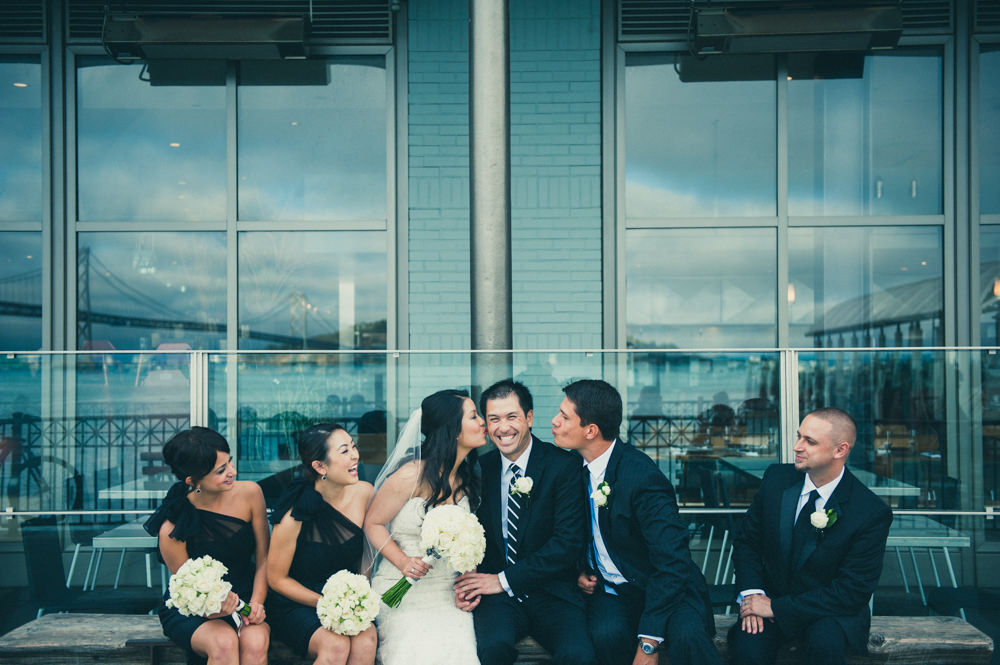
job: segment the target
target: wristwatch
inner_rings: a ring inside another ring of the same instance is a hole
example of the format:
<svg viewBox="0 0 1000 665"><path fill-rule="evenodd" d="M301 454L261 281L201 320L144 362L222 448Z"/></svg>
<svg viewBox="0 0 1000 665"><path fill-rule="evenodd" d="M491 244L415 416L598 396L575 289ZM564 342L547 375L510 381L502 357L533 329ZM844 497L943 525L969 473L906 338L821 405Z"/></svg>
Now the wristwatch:
<svg viewBox="0 0 1000 665"><path fill-rule="evenodd" d="M652 640L648 640L640 637L639 641L640 647L644 654L649 655L655 654L659 647L659 644Z"/></svg>

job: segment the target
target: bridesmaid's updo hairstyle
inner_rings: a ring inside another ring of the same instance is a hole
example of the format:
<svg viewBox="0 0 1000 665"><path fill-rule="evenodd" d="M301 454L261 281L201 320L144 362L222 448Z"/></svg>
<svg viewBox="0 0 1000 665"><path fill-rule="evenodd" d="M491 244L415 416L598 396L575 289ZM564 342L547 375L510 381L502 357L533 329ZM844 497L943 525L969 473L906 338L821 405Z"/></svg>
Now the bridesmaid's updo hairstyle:
<svg viewBox="0 0 1000 665"><path fill-rule="evenodd" d="M164 461L170 466L172 473L183 482L189 475L195 484L211 471L215 465L218 452L230 453L230 447L225 438L218 433L205 427L196 426L180 432L170 439L163 447Z"/></svg>
<svg viewBox="0 0 1000 665"><path fill-rule="evenodd" d="M423 462L422 479L431 489L431 495L425 504L428 509L445 502L451 495L449 475L457 457L457 440L462 428L464 400L469 397L468 391L460 390L442 390L425 398L422 403L421 433L425 436L421 448L421 458ZM477 454L474 450L469 453L458 470L458 492L468 495L473 511L478 504L479 494L474 472Z"/></svg>
<svg viewBox="0 0 1000 665"><path fill-rule="evenodd" d="M310 427L299 436L298 445L299 453L307 478L314 481L320 477L319 473L313 468L312 463L316 461L326 462L328 454L328 440L337 431L347 431L344 427L337 423L327 422L317 424Z"/></svg>

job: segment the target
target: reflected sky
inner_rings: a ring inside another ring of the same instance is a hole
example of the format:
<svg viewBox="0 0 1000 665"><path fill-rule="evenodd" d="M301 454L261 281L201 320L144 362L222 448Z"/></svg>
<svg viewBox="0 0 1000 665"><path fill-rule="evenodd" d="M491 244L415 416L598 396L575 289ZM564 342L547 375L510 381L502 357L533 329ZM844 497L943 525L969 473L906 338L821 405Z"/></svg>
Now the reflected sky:
<svg viewBox="0 0 1000 665"><path fill-rule="evenodd" d="M138 349L155 348L163 342L185 342L197 349L223 348L226 311L226 257L225 234L220 232L197 232L181 233L160 232L156 233L81 233L78 237L78 249L81 268L78 303L78 317L84 320L87 307L84 288L89 285L89 311L95 314L165 322L160 328L137 322L93 323L91 340L108 340L118 349ZM169 325L185 321L197 324L193 326ZM216 330L196 330L215 325ZM81 339L78 345L83 349L87 340Z"/></svg>
<svg viewBox="0 0 1000 665"><path fill-rule="evenodd" d="M937 214L942 213L942 129L943 117L942 60L939 55L899 55L866 56L863 79L793 80L789 82L789 213L795 215L870 215Z"/></svg>
<svg viewBox="0 0 1000 665"><path fill-rule="evenodd" d="M776 232L772 229L727 229L724 234L715 229L678 229L674 230L630 230L626 237L626 305L629 345L635 347L662 347L695 348L773 346L776 342Z"/></svg>
<svg viewBox="0 0 1000 665"><path fill-rule="evenodd" d="M626 135L626 214L631 218L702 216L772 216L776 214L776 181L775 82L712 82L682 83L672 64L640 64L626 67L625 131Z"/></svg>
<svg viewBox="0 0 1000 665"><path fill-rule="evenodd" d="M37 56L32 58L0 56L0 126L5 130L0 132L0 202L0 221L40 221L42 216L41 127L42 123L40 69Z"/></svg>
<svg viewBox="0 0 1000 665"><path fill-rule="evenodd" d="M41 232L2 232L0 236L0 305L5 306L19 305L23 313L17 316L0 314L0 350L34 350L41 347L42 265L42 243ZM32 312L24 311L25 304Z"/></svg>
<svg viewBox="0 0 1000 665"><path fill-rule="evenodd" d="M383 57L327 65L329 85L241 85L239 89L239 219L246 220L386 219L386 76Z"/></svg>
<svg viewBox="0 0 1000 665"><path fill-rule="evenodd" d="M225 219L226 153L225 87L219 86L153 86L139 79L141 65L110 64L106 58L86 57L79 60L77 84L78 213L81 221L155 221L182 220L193 221Z"/></svg>
<svg viewBox="0 0 1000 665"><path fill-rule="evenodd" d="M813 333L818 330L846 328L848 334L857 330L859 344L864 345L864 328L878 322L902 320L940 310L943 306L941 283L943 271L942 231L937 227L873 227L869 228L794 228L789 230L789 311L792 345L814 344ZM891 346L895 327L885 333ZM930 330L924 330L925 343L931 343Z"/></svg>
<svg viewBox="0 0 1000 665"><path fill-rule="evenodd" d="M239 235L239 312L241 349L294 348L295 339L311 348L377 348L384 347L384 338L361 337L358 327L369 328L376 322L384 322L387 317L387 263L386 233L374 232L248 232ZM250 331L259 331L286 339L253 339Z"/></svg>
<svg viewBox="0 0 1000 665"><path fill-rule="evenodd" d="M1000 214L1000 45L985 47L980 56L980 78L979 139L981 212L987 214Z"/></svg>

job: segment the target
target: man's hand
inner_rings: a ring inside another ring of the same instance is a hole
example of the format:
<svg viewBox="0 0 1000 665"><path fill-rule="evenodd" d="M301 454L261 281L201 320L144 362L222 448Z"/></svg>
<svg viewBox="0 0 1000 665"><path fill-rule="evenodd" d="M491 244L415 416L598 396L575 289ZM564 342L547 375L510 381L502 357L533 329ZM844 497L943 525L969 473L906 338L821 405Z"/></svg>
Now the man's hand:
<svg viewBox="0 0 1000 665"><path fill-rule="evenodd" d="M578 577L577 583L579 588L587 595L592 595L597 585L597 580L596 576L583 572L581 572Z"/></svg>
<svg viewBox="0 0 1000 665"><path fill-rule="evenodd" d="M497 575L471 572L458 576L453 586L458 600L469 601L477 598L482 595L489 595L501 593L505 593Z"/></svg>
<svg viewBox="0 0 1000 665"><path fill-rule="evenodd" d="M467 612L472 612L480 603L482 596L477 596L470 600L461 599L457 593L455 595L455 605L461 610Z"/></svg>
<svg viewBox="0 0 1000 665"><path fill-rule="evenodd" d="M636 654L633 661L633 665L657 665L659 660L659 655L657 651L652 654L647 654L642 651L641 646L637 646Z"/></svg>
<svg viewBox="0 0 1000 665"><path fill-rule="evenodd" d="M757 634L763 632L764 628L764 619L756 615L748 615L741 618L743 632L750 634Z"/></svg>
<svg viewBox="0 0 1000 665"><path fill-rule="evenodd" d="M745 617L752 615L762 618L773 619L774 615L771 606L770 598L763 594L752 594L754 595L744 596L740 611L740 616Z"/></svg>

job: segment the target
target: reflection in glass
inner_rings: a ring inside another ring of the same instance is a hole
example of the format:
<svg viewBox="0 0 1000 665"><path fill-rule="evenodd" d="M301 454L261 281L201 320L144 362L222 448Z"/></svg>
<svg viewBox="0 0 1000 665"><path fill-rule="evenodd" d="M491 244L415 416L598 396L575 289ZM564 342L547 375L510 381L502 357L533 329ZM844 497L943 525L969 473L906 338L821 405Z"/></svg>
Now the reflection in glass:
<svg viewBox="0 0 1000 665"><path fill-rule="evenodd" d="M777 353L734 354L650 352L630 355L630 385L627 394L627 440L650 455L675 486L680 503L719 507L747 505L759 481L755 472L778 460L780 444L779 391L779 365Z"/></svg>
<svg viewBox="0 0 1000 665"><path fill-rule="evenodd" d="M942 231L938 228L910 227L874 227L870 228L795 228L789 230L789 285L788 289L790 342L793 346L811 345L816 347L897 346L922 346L943 344L942 316L943 304L942 282L943 269Z"/></svg>
<svg viewBox="0 0 1000 665"><path fill-rule="evenodd" d="M340 59L327 63L311 61L303 63L242 63L239 93L239 219L244 220L386 220L387 153L386 134L386 76L383 57ZM323 76L320 82L306 78L300 85L280 84L292 77L305 77L318 65Z"/></svg>
<svg viewBox="0 0 1000 665"><path fill-rule="evenodd" d="M979 130L980 206L982 214L1000 214L1000 189L997 185L1000 181L1000 45L983 45L979 60Z"/></svg>
<svg viewBox="0 0 1000 665"><path fill-rule="evenodd" d="M960 471L971 463L971 459L961 459L949 466L948 455L956 447L947 445L948 429L945 416L945 376L949 368L944 351L826 351L802 352L799 357L798 374L799 408L802 415L824 406L838 407L848 412L858 424L858 437L850 456L850 468L867 472L857 476L895 507L958 509Z"/></svg>
<svg viewBox="0 0 1000 665"><path fill-rule="evenodd" d="M776 344L776 237L774 229L729 229L724 233L711 229L678 229L674 230L629 230L626 235L626 297L627 343L630 348L725 348L770 347Z"/></svg>
<svg viewBox="0 0 1000 665"><path fill-rule="evenodd" d="M38 350L42 344L42 243L41 232L2 232L0 236L0 350Z"/></svg>
<svg viewBox="0 0 1000 665"><path fill-rule="evenodd" d="M83 349L217 349L225 343L226 251L224 232L160 232L156 233L81 233L78 237L78 348Z"/></svg>
<svg viewBox="0 0 1000 665"><path fill-rule="evenodd" d="M106 58L83 57L78 59L77 80L77 145L78 213L80 221L109 221L218 220L225 218L226 190L226 137L225 88L221 86L153 86L139 78L143 66L112 64Z"/></svg>
<svg viewBox="0 0 1000 665"><path fill-rule="evenodd" d="M981 309L980 322L980 344L990 346L996 346L1000 341L1000 227L994 226L981 226L979 246L980 258L980 275L979 288Z"/></svg>
<svg viewBox="0 0 1000 665"><path fill-rule="evenodd" d="M40 66L38 57L0 56L0 127L5 128L0 134L0 155L4 156L0 164L0 221L40 221L42 217L42 194L41 129L42 123Z"/></svg>
<svg viewBox="0 0 1000 665"><path fill-rule="evenodd" d="M867 55L863 79L794 79L789 84L789 213L795 215L894 215L942 213L943 160L942 133L943 113L942 58L938 55Z"/></svg>
<svg viewBox="0 0 1000 665"><path fill-rule="evenodd" d="M681 83L671 58L666 62L647 55L631 53L627 56L625 102L626 161L625 168L625 205L628 218L751 216L772 216L776 214L776 122L775 82L771 81Z"/></svg>
<svg viewBox="0 0 1000 665"><path fill-rule="evenodd" d="M239 235L239 301L240 349L378 349L386 346L387 290L387 252L385 232L246 232Z"/></svg>

